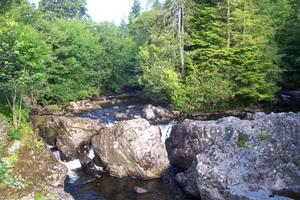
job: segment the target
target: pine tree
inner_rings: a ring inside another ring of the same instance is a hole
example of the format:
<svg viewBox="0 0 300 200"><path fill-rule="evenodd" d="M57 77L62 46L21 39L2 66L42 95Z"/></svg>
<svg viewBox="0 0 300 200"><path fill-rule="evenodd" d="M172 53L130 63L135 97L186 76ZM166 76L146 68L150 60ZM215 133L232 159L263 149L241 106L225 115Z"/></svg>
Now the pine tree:
<svg viewBox="0 0 300 200"><path fill-rule="evenodd" d="M39 9L43 12L47 13L51 15L51 17L62 18L81 18L88 17L87 13L86 4L86 0L41 0L39 3Z"/></svg>
<svg viewBox="0 0 300 200"><path fill-rule="evenodd" d="M131 10L131 12L129 14L129 23L131 24L133 19L134 19L139 16L140 16L141 10L140 0L134 0L133 3Z"/></svg>

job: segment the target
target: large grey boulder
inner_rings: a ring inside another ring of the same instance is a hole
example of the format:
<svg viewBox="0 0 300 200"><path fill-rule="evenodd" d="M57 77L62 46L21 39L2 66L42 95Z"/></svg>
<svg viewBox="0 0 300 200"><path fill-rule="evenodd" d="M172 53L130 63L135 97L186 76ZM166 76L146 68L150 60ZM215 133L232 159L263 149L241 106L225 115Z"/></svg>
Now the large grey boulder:
<svg viewBox="0 0 300 200"><path fill-rule="evenodd" d="M155 126L151 126L147 120L143 119L137 119L120 122L113 129L93 137L92 141L92 145L95 152L101 159L104 164L106 164L111 175L119 177L131 176L131 177L143 179L151 179L160 177L165 171L169 165L166 149L160 138L160 129Z"/></svg>
<svg viewBox="0 0 300 200"><path fill-rule="evenodd" d="M300 113L283 113L266 115L261 112L252 116L253 120L242 120L232 117L225 118L215 121L198 121L186 120L180 124L172 131L171 136L167 141L167 147L172 164L187 171L176 174L176 179L181 187L187 192L195 197L203 199L214 199L218 200L229 199L249 199L254 200L263 199L272 199L271 195L279 195L288 196L297 199L300 193Z"/></svg>

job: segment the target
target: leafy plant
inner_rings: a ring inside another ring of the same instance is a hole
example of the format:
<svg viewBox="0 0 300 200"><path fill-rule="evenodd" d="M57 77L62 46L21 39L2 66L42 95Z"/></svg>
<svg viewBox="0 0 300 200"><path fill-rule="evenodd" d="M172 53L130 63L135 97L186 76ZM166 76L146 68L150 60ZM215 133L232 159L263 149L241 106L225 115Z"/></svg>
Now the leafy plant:
<svg viewBox="0 0 300 200"><path fill-rule="evenodd" d="M15 127L10 127L8 134L8 138L11 140L21 140L22 136L22 134L20 130L21 129L13 128Z"/></svg>
<svg viewBox="0 0 300 200"><path fill-rule="evenodd" d="M46 200L47 199L45 195L44 194L39 192L35 192L34 195L34 200Z"/></svg>
<svg viewBox="0 0 300 200"><path fill-rule="evenodd" d="M259 139L260 141L264 141L267 137L267 135L265 131L261 131L259 135Z"/></svg>
<svg viewBox="0 0 300 200"><path fill-rule="evenodd" d="M247 146L247 141L248 139L246 138L248 137L242 134L239 134L237 142L237 145L241 148L246 148Z"/></svg>

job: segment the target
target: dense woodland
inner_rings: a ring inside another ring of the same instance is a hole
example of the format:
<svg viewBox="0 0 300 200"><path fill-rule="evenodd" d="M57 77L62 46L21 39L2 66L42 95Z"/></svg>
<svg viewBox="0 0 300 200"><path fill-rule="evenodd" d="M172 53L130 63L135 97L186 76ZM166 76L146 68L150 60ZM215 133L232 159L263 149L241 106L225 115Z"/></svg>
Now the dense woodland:
<svg viewBox="0 0 300 200"><path fill-rule="evenodd" d="M167 0L163 3L158 0L148 1L147 9L142 12L139 0L135 0L128 19L124 19L119 26L108 22L96 23L91 20L87 13L85 0L59 0L41 0L38 7L31 5L25 0L0 0L0 84L1 100L13 111L14 125L18 125L18 112L23 103L23 98L30 97L32 105L62 104L69 101L100 95L107 92L121 92L136 89L142 89L144 96L157 102L170 105L175 109L188 113L198 110L226 109L273 101L275 92L282 88L300 88L300 2L296 0Z"/></svg>

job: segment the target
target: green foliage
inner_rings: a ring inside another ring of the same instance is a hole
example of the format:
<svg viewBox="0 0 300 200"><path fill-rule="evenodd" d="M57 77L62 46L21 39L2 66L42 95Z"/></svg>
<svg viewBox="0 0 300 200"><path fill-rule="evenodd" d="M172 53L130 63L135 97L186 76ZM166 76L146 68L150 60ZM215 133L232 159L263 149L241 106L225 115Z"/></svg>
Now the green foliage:
<svg viewBox="0 0 300 200"><path fill-rule="evenodd" d="M211 72L216 71L223 75L223 79L230 85L232 97L234 101L242 102L243 106L263 101L268 101L272 100L274 93L277 89L275 82L277 79L279 70L278 66L273 64L274 53L270 47L270 39L274 31L264 15L259 14L252 0L246 1L237 1L231 5L231 11L230 24L227 24L228 19L226 13L227 6L226 2L194 2L189 11L188 23L190 27L188 30L190 36L187 43L188 69ZM230 38L226 32L229 31ZM226 97L223 102L226 103Z"/></svg>
<svg viewBox="0 0 300 200"><path fill-rule="evenodd" d="M9 140L21 140L22 138L22 134L20 130L21 129L13 128L15 127L10 127L9 129L8 136Z"/></svg>
<svg viewBox="0 0 300 200"><path fill-rule="evenodd" d="M200 110L204 110L225 109L228 107L227 104L232 94L229 81L225 79L222 75L215 71L211 72L207 71L199 71L195 70L189 76L188 75L184 85L180 89L175 91L172 96L172 102L175 108L186 113L190 114L195 111Z"/></svg>
<svg viewBox="0 0 300 200"><path fill-rule="evenodd" d="M144 90L145 94L153 100L153 101L166 104L167 103L168 103L171 98L173 92L174 92L180 88L180 80L178 75L175 71L170 68L163 68L159 66L155 66L145 71L143 78L143 83L145 86Z"/></svg>
<svg viewBox="0 0 300 200"><path fill-rule="evenodd" d="M96 33L97 43L101 48L99 56L97 59L97 77L96 81L97 81L98 88L102 88L109 91L120 92L127 88L133 88L138 85L137 80L137 76L141 71L138 66L138 62L137 58L138 48L135 42L131 38L126 36L122 34L119 28L113 24L109 23L101 23L96 25Z"/></svg>
<svg viewBox="0 0 300 200"><path fill-rule="evenodd" d="M35 192L34 195L34 200L46 200L47 198L43 193Z"/></svg>
<svg viewBox="0 0 300 200"><path fill-rule="evenodd" d="M41 0L39 3L39 9L43 12L49 14L51 18L55 17L56 18L72 18L70 19L77 18L82 18L87 17L86 1L84 0Z"/></svg>
<svg viewBox="0 0 300 200"><path fill-rule="evenodd" d="M266 140L267 136L266 132L265 131L261 131L261 133L259 135L259 140L262 141Z"/></svg>
<svg viewBox="0 0 300 200"><path fill-rule="evenodd" d="M6 158L1 158L0 161L0 184L5 184L10 187L20 189L25 187L25 180L13 170L16 163L18 159L18 154L14 154Z"/></svg>
<svg viewBox="0 0 300 200"><path fill-rule="evenodd" d="M133 19L139 16L141 11L140 0L134 0L133 3L131 10L131 12L129 14L129 22L131 23Z"/></svg>
<svg viewBox="0 0 300 200"><path fill-rule="evenodd" d="M239 134L237 142L237 145L241 148L246 148L247 146L247 140L248 140L247 136L243 135L244 134Z"/></svg>

